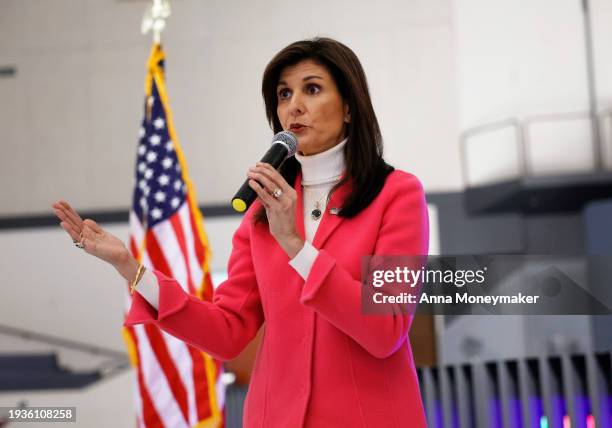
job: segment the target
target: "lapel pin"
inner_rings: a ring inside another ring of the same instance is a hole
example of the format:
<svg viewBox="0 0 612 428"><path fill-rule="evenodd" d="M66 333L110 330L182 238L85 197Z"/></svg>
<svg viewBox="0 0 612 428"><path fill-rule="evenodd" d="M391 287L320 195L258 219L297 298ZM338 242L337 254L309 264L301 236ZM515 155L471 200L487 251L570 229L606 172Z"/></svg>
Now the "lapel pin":
<svg viewBox="0 0 612 428"><path fill-rule="evenodd" d="M330 208L329 213L333 215L338 215L338 214L340 210L340 208L333 207L335 208Z"/></svg>

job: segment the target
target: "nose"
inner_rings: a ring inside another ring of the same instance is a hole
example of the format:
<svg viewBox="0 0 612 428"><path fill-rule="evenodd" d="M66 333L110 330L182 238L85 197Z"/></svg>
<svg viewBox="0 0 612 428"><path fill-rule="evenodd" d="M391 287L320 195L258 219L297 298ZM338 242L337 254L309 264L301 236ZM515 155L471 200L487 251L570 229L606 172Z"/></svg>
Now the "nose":
<svg viewBox="0 0 612 428"><path fill-rule="evenodd" d="M304 113L305 109L302 99L300 95L301 94L294 94L291 98L289 108L290 114L295 117L300 115Z"/></svg>

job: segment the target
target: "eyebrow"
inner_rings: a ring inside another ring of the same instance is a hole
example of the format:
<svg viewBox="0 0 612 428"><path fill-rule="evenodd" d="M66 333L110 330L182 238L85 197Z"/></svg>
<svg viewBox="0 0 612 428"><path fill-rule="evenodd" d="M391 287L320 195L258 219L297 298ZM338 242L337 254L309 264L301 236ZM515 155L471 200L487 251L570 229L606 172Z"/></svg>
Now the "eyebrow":
<svg viewBox="0 0 612 428"><path fill-rule="evenodd" d="M314 79L318 79L325 80L321 77L316 75L311 75L303 78L302 81L306 81ZM277 85L277 87L283 85L287 85L286 81L280 80Z"/></svg>

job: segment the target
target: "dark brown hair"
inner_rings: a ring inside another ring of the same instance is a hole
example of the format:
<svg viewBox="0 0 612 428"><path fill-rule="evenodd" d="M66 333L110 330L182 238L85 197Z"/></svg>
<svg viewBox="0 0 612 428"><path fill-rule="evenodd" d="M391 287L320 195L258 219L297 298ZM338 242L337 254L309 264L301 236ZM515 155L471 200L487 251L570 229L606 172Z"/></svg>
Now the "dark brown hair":
<svg viewBox="0 0 612 428"><path fill-rule="evenodd" d="M383 160L383 144L379 125L372 104L365 74L359 60L352 50L336 40L321 37L292 43L277 53L267 66L263 74L262 91L268 121L275 134L283 130L277 115L277 85L282 71L287 67L309 59L327 68L332 76L344 102L348 104L351 120L346 127L347 143L344 148L347 175L331 190L330 194L347 181L351 180L352 188L338 215L348 218L354 217L371 203L381 190L388 174L394 169ZM301 165L294 156L285 161L278 171L292 187ZM263 206L255 216L255 222L268 220Z"/></svg>

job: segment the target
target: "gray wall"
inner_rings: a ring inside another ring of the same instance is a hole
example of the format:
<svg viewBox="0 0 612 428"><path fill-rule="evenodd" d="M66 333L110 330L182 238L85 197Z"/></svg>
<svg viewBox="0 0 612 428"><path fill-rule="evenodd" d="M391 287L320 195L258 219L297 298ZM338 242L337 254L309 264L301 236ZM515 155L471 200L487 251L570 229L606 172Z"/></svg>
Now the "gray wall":
<svg viewBox="0 0 612 428"><path fill-rule="evenodd" d="M319 35L333 36L349 45L361 59L368 76L375 105L386 141L389 161L420 176L428 189L458 187L459 169L456 146L457 116L451 9L448 0L408 1L311 1L306 10L300 2L238 2L179 0L171 2L173 12L163 39L167 55L167 79L176 128L186 154L201 203L226 203L243 179L246 169L260 157L272 135L266 123L260 91L260 80L265 65L278 50L294 40ZM0 79L0 114L4 136L1 144L11 153L0 160L0 179L15 186L0 199L0 215L48 211L49 202L62 196L83 210L128 206L133 174L133 163L141 110L144 72L151 39L138 32L146 1L74 0L3 0L0 4L0 64L16 65L16 77Z"/></svg>

